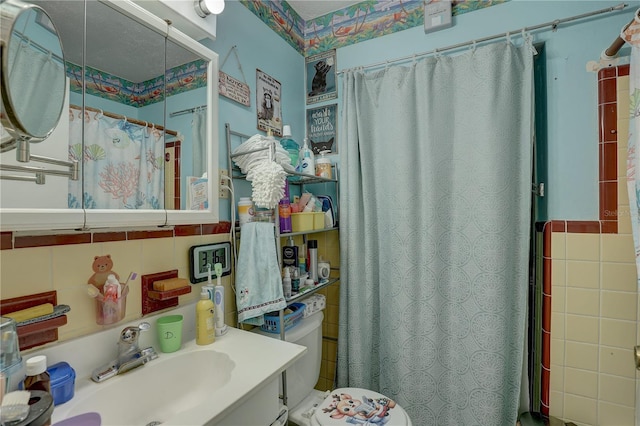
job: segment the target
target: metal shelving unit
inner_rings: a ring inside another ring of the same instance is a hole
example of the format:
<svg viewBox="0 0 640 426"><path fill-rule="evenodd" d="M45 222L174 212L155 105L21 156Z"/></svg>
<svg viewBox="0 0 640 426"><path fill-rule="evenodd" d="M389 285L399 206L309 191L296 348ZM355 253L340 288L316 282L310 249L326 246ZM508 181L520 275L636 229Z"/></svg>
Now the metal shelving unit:
<svg viewBox="0 0 640 426"><path fill-rule="evenodd" d="M302 236L305 243L307 235L334 231L339 229L339 227L328 228L279 234L279 223L278 208L274 209L275 232L274 237L276 245L278 262L282 267L282 255L281 238L297 236ZM239 167L235 166L233 162L232 145L231 138L234 136L240 138L243 142L252 136L241 133L232 130L229 123L225 123L225 129L230 175L231 179L245 179L246 177L241 171ZM338 170L334 167L333 174L335 178L331 179L295 172L286 172L291 176L297 176L298 178L289 180L289 185L299 185L303 191L304 185L322 183L332 183L336 185L336 195L338 195ZM307 289L294 295L286 299L287 303L302 299L312 295L318 291L338 281L340 278L331 278L326 282L320 283L312 288ZM283 391L282 399L284 404L287 404L286 370L282 372ZM280 339L285 341L285 326L280 326ZM280 324L284 324L284 310L279 310L279 317ZM267 150L268 148L261 148L241 153L245 154ZM238 243L234 241L234 252ZM236 208L232 203L230 209ZM239 231L238 227L235 231Z"/></svg>

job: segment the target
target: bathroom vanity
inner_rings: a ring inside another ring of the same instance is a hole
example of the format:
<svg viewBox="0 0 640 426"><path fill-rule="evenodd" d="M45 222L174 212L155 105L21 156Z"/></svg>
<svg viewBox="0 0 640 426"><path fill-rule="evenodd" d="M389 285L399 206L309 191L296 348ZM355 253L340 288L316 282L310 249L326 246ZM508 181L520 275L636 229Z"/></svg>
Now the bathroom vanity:
<svg viewBox="0 0 640 426"><path fill-rule="evenodd" d="M90 377L92 369L102 364L115 354L117 341L121 328L131 324L120 324L116 327L82 338L59 344L36 353L46 355L49 363L66 361L77 371L75 395L70 401L55 407L51 424L96 411L100 416L102 425L127 424L145 425L160 422L164 425L263 425L265 418L276 418L280 409L278 386L279 375L306 352L306 347L232 328L211 345L199 346L195 344L195 307L191 304L172 311L184 315L183 344L179 351L172 353L160 353L158 358L140 367L101 383L94 383ZM144 317L153 327L140 335L141 344L158 347L155 329L158 316Z"/></svg>

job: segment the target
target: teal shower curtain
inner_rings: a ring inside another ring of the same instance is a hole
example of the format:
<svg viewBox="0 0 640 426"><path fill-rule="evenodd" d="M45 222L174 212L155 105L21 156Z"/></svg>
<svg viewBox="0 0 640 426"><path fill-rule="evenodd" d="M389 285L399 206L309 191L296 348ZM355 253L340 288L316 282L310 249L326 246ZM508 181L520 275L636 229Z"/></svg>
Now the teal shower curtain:
<svg viewBox="0 0 640 426"><path fill-rule="evenodd" d="M355 70L344 72L340 198L341 270L340 318L337 385L374 389L397 401L407 411L415 426L473 425L498 426L515 424L518 409L526 322L531 190L533 125L533 48L528 37L521 47L506 41L470 50L456 56L431 57L408 66L393 66L374 72Z"/></svg>

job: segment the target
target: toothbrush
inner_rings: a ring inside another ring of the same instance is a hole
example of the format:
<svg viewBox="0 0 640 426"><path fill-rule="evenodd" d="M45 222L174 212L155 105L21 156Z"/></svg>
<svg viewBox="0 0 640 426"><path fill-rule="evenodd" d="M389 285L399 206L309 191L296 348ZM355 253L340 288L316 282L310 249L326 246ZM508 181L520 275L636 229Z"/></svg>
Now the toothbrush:
<svg viewBox="0 0 640 426"><path fill-rule="evenodd" d="M214 266L216 275L217 277L217 286L221 286L222 267L222 264L220 263L216 263Z"/></svg>
<svg viewBox="0 0 640 426"><path fill-rule="evenodd" d="M225 334L227 332L227 328L224 322L224 288L221 283L222 271L222 264L217 262L214 266L217 278L217 284L214 291L214 302L215 308L214 313L214 317L216 332L216 336L220 336Z"/></svg>
<svg viewBox="0 0 640 426"><path fill-rule="evenodd" d="M131 280L135 280L137 277L137 273L131 271L127 279L122 287L121 296L122 297L126 297L126 296L128 293L128 282Z"/></svg>
<svg viewBox="0 0 640 426"><path fill-rule="evenodd" d="M211 264L209 263L207 263L208 275L208 285L212 285L212 279L211 268Z"/></svg>

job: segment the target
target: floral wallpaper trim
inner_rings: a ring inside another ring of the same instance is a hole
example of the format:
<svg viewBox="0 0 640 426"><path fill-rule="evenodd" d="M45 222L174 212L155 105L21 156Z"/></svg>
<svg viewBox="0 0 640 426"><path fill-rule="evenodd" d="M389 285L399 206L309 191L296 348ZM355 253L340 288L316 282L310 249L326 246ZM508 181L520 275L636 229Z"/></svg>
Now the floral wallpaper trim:
<svg viewBox="0 0 640 426"><path fill-rule="evenodd" d="M132 82L87 66L86 79L86 93L126 105L140 107L163 101L163 93L164 79L162 75L153 79L137 83ZM167 84L167 96L175 95L202 87L206 87L207 81L207 62L202 59L170 69L166 72ZM67 75L71 81L71 90L78 93L82 93L82 66L67 62Z"/></svg>
<svg viewBox="0 0 640 426"><path fill-rule="evenodd" d="M424 25L423 0L366 0L351 6L305 22L285 0L240 0L240 2L305 57L333 49L342 47L418 26ZM510 1L511 0L452 0L452 12L454 16L481 9Z"/></svg>

